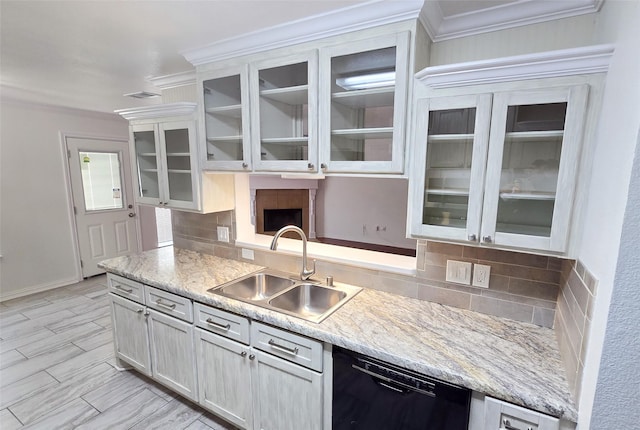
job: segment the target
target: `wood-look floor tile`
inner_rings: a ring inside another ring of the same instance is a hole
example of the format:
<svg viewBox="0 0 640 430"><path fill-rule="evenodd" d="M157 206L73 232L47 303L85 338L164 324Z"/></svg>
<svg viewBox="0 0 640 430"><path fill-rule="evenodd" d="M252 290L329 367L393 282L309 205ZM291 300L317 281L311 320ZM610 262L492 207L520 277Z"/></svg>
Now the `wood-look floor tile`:
<svg viewBox="0 0 640 430"><path fill-rule="evenodd" d="M212 428L202 422L203 421L196 420L190 425L183 430L213 430Z"/></svg>
<svg viewBox="0 0 640 430"><path fill-rule="evenodd" d="M74 345L70 344L57 349L51 350L37 356L33 357L28 360L20 362L4 369L0 370L0 386L4 387L15 382L46 369L51 366L61 363L67 362L80 354L84 352L79 348Z"/></svg>
<svg viewBox="0 0 640 430"><path fill-rule="evenodd" d="M75 345L86 351L89 351L96 348L106 344L113 345L113 334L111 329L104 329L104 328L99 331L83 337L80 339L72 341Z"/></svg>
<svg viewBox="0 0 640 430"><path fill-rule="evenodd" d="M143 420L139 422L129 430L146 430L150 429L159 430L168 430L183 429L198 419L202 414L202 410L196 407L187 401L177 398L165 405Z"/></svg>
<svg viewBox="0 0 640 430"><path fill-rule="evenodd" d="M0 409L3 409L23 400L28 398L35 393L52 386L58 385L59 383L56 379L44 371L42 371L3 387L0 397Z"/></svg>
<svg viewBox="0 0 640 430"><path fill-rule="evenodd" d="M57 312L40 316L33 317L29 319L12 324L2 328L1 334L3 339L9 339L28 335L42 328L49 328L49 326L60 324L61 322L66 320L75 316L74 314L67 310L62 309Z"/></svg>
<svg viewBox="0 0 640 430"><path fill-rule="evenodd" d="M114 356L114 349L112 345L104 345L89 351L82 351L82 353L53 366L47 367L47 372L60 381L64 381L70 379L79 372L93 367L108 360L109 358Z"/></svg>
<svg viewBox="0 0 640 430"><path fill-rule="evenodd" d="M92 321L94 322L94 323L99 325L104 328L109 328L109 330L112 326L112 322L111 315L108 315L101 318Z"/></svg>
<svg viewBox="0 0 640 430"><path fill-rule="evenodd" d="M99 326L93 323L89 323L85 325L76 327L57 333L45 338L20 347L18 349L21 353L28 357L32 357L52 349L57 348L65 344L75 343L76 340L82 340L87 338L104 330Z"/></svg>
<svg viewBox="0 0 640 430"><path fill-rule="evenodd" d="M145 389L135 394L126 398L106 411L86 421L81 425L76 428L79 430L98 430L127 429L149 416L168 403L149 390Z"/></svg>
<svg viewBox="0 0 640 430"><path fill-rule="evenodd" d="M214 430L235 430L238 428L233 425L222 419L212 414L208 413L203 413L199 420Z"/></svg>
<svg viewBox="0 0 640 430"><path fill-rule="evenodd" d="M79 373L69 380L41 390L29 397L11 406L10 409L23 423L29 423L34 422L45 415L65 404L103 385L113 378L118 372L112 367L104 362L83 372Z"/></svg>
<svg viewBox="0 0 640 430"><path fill-rule="evenodd" d="M69 311L72 308L80 306L86 306L92 302L92 300L83 296L79 296L73 297L64 300L50 303L49 305L42 306L35 309L29 309L21 313L31 319L40 318L44 316L57 313L63 310Z"/></svg>
<svg viewBox="0 0 640 430"><path fill-rule="evenodd" d="M0 334L2 327L8 326L14 324L18 322L27 320L27 317L18 311L14 312L4 312L0 314Z"/></svg>
<svg viewBox="0 0 640 430"><path fill-rule="evenodd" d="M22 427L22 430L29 430L74 429L83 422L99 414L97 410L80 398L78 398L52 411L38 420L26 426Z"/></svg>
<svg viewBox="0 0 640 430"><path fill-rule="evenodd" d="M0 351L4 351L14 349L18 349L23 346L42 340L54 335L55 333L45 328L40 328L33 332L28 335L16 337L0 341Z"/></svg>
<svg viewBox="0 0 640 430"><path fill-rule="evenodd" d="M108 306L104 308L100 308L84 314L74 316L59 322L52 324L48 325L47 328L55 332L64 331L76 326L80 326L86 324L95 320L106 316L110 316L110 310Z"/></svg>
<svg viewBox="0 0 640 430"><path fill-rule="evenodd" d="M14 350L3 350L0 353L0 370L10 366L22 361L26 360L26 357L17 350L13 349Z"/></svg>
<svg viewBox="0 0 640 430"><path fill-rule="evenodd" d="M149 383L134 371L121 371L116 375L104 384L89 392L83 395L83 399L93 406L96 409L102 412L112 407L116 404L120 402L126 397L145 389Z"/></svg>
<svg viewBox="0 0 640 430"><path fill-rule="evenodd" d="M85 298L89 301L81 305L66 308L71 312L77 315L82 315L94 311L98 309L103 309L108 308L109 304L110 303L107 296L96 299Z"/></svg>
<svg viewBox="0 0 640 430"><path fill-rule="evenodd" d="M14 430L19 429L23 426L18 419L7 409L2 409L0 412L0 429L5 430Z"/></svg>

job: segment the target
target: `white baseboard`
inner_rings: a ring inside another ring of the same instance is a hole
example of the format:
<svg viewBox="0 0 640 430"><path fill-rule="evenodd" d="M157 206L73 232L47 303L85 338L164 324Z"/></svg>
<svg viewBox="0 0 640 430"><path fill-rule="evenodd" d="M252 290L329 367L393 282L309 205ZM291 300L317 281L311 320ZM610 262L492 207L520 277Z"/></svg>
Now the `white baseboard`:
<svg viewBox="0 0 640 430"><path fill-rule="evenodd" d="M42 284L21 289L17 291L14 291L8 294L4 292L0 291L0 302L2 302L21 297L65 286L73 284L81 281L81 279L73 278L67 278L69 279L60 280L50 283Z"/></svg>

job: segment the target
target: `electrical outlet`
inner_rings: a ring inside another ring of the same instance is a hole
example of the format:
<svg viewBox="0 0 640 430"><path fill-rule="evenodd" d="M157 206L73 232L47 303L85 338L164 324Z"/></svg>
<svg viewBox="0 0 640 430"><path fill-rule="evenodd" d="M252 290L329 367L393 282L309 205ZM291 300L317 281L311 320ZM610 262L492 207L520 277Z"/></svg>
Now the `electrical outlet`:
<svg viewBox="0 0 640 430"><path fill-rule="evenodd" d="M254 251L250 249L248 249L242 248L241 252L242 256L242 258L249 260L254 260Z"/></svg>
<svg viewBox="0 0 640 430"><path fill-rule="evenodd" d="M474 264L473 273L473 281L472 285L478 287L489 288L490 272L491 266L478 264Z"/></svg>
<svg viewBox="0 0 640 430"><path fill-rule="evenodd" d="M219 226L218 225L217 230L218 241L223 242L229 242L229 227Z"/></svg>
<svg viewBox="0 0 640 430"><path fill-rule="evenodd" d="M465 285L471 285L471 274L472 264L467 262L463 262L451 260L447 260L446 273L446 281Z"/></svg>

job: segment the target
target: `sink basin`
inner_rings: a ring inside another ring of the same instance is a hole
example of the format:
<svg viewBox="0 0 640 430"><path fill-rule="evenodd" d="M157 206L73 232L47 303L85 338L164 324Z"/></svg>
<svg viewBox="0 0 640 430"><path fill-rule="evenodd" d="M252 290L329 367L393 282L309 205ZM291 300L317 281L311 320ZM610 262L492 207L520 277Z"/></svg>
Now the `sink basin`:
<svg viewBox="0 0 640 430"><path fill-rule="evenodd" d="M346 292L332 288L310 283L302 283L275 297L269 301L270 305L280 310L295 314L303 318L320 316L338 304L347 296Z"/></svg>
<svg viewBox="0 0 640 430"><path fill-rule="evenodd" d="M257 273L241 279L220 288L215 292L229 297L253 301L257 301L267 299L284 290L294 285L295 281L288 278L265 273Z"/></svg>
<svg viewBox="0 0 640 430"><path fill-rule="evenodd" d="M273 271L264 271L242 277L223 285L209 289L208 292L234 299L316 323L320 323L362 290L362 288L346 284L338 283L328 286L315 281L296 281L290 278L285 274Z"/></svg>

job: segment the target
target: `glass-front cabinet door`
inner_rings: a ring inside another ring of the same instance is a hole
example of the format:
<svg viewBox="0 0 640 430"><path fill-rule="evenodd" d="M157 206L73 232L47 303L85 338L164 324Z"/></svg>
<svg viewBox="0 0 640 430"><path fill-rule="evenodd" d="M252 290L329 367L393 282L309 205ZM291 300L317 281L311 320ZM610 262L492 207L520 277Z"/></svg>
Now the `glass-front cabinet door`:
<svg viewBox="0 0 640 430"><path fill-rule="evenodd" d="M132 159L134 163L133 171L137 176L136 201L147 204L159 205L161 201L161 193L162 183L160 178L162 161L159 143L156 132L155 124L131 125L131 140L133 148L134 157Z"/></svg>
<svg viewBox="0 0 640 430"><path fill-rule="evenodd" d="M582 123L586 104L587 86L577 86L572 88L538 91L498 93L494 95L482 228L482 242L487 243L559 251L565 250L574 193L577 163L582 132Z"/></svg>
<svg viewBox="0 0 640 430"><path fill-rule="evenodd" d="M197 166L197 160L195 148L195 126L193 121L172 121L159 123L159 131L165 175L164 203L172 208L197 209L197 205L195 197L197 192L194 176L196 173L193 168Z"/></svg>
<svg viewBox="0 0 640 430"><path fill-rule="evenodd" d="M244 65L236 68L227 69L210 72L199 78L199 86L202 90L202 97L200 105L203 110L201 117L203 119L201 133L205 138L202 165L204 169L217 170L234 170L238 171L251 170L251 157L249 127L248 70L248 66Z"/></svg>
<svg viewBox="0 0 640 430"><path fill-rule="evenodd" d="M414 176L411 181L412 201L420 204L413 204L411 226L412 232L421 236L460 240L477 241L480 229L485 167L487 152L491 103L491 95L466 96L420 99L417 108L416 147L414 163Z"/></svg>
<svg viewBox="0 0 640 430"><path fill-rule="evenodd" d="M347 172L402 173L404 165L404 143L405 111L407 96L408 52L409 32L396 34L320 49L320 154L323 172Z"/></svg>
<svg viewBox="0 0 640 430"><path fill-rule="evenodd" d="M285 171L314 172L318 170L317 157L317 52L314 52L258 62L251 65L250 78L253 166L256 171Z"/></svg>

